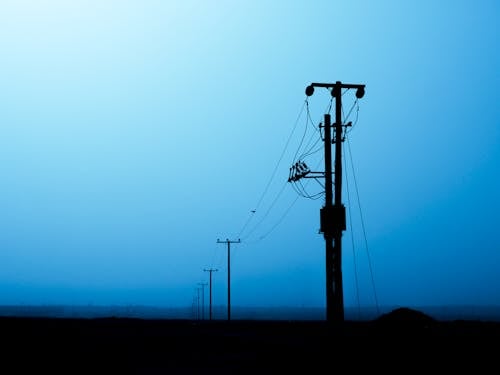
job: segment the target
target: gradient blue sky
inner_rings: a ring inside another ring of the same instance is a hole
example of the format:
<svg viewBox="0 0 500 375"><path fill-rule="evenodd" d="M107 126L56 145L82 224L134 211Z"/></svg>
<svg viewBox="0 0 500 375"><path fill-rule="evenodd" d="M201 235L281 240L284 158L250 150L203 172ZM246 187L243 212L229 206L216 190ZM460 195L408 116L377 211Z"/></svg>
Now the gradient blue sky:
<svg viewBox="0 0 500 375"><path fill-rule="evenodd" d="M499 2L493 1L251 1L2 0L0 12L0 304L143 304L161 306L190 306L197 283L209 280L204 268L214 266L214 304L226 304L226 247L215 240L241 237L243 242L232 247L232 304L244 306L325 306L324 242L319 230L319 211L324 201L299 198L284 217L297 195L286 179L306 126L306 140L318 138L304 111L305 87L312 82L366 83L366 95L359 103L358 121L348 136L352 154L345 148L347 165L344 186L344 203L350 207L343 257L345 307L382 305L500 304L500 241L498 236L500 108ZM309 100L310 115L316 128L328 106L330 93L318 89ZM351 167L355 170L368 246L366 250ZM304 159L313 168L321 163L322 143L317 153ZM350 90L343 96L345 115L356 97ZM322 187L310 179L307 191L318 192Z"/></svg>

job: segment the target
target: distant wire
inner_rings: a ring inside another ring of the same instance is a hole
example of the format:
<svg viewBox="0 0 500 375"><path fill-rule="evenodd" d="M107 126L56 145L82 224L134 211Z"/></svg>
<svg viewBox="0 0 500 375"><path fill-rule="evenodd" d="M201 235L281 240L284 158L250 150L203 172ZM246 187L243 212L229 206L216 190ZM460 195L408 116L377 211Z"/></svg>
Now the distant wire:
<svg viewBox="0 0 500 375"><path fill-rule="evenodd" d="M309 121L307 115L306 117L306 121L303 134L301 140L297 149L292 160L295 161L296 159L296 157L301 148L307 132ZM307 99L306 100L306 104L307 112L309 112L309 107Z"/></svg>
<svg viewBox="0 0 500 375"><path fill-rule="evenodd" d="M298 195L299 196L303 196L303 194L293 182L291 185L292 187Z"/></svg>
<svg viewBox="0 0 500 375"><path fill-rule="evenodd" d="M327 108L326 113L330 114L331 112L333 101L333 95L330 100L329 104Z"/></svg>
<svg viewBox="0 0 500 375"><path fill-rule="evenodd" d="M226 272L224 270L225 264L224 266L223 260L224 252L220 250L221 246L219 246L221 245L216 243L215 246L216 246L213 253L212 260L210 264L211 267L216 268L222 272Z"/></svg>
<svg viewBox="0 0 500 375"><path fill-rule="evenodd" d="M307 192L307 190L306 190L304 185L301 180L299 180L297 181L298 187L299 185L302 193L302 197L306 198L310 198L310 196Z"/></svg>
<svg viewBox="0 0 500 375"><path fill-rule="evenodd" d="M286 181L274 199L264 215L260 220L242 239L243 240L249 237L260 225L267 217L279 198L283 192L288 182Z"/></svg>
<svg viewBox="0 0 500 375"><path fill-rule="evenodd" d="M351 229L351 238L353 253L354 275L355 287L357 304L358 316L359 320L361 316L360 307L360 295L359 290L358 273L356 255L354 237L354 233L352 221L352 216L350 196L349 181L347 173L348 169L347 168L347 164L345 156L344 159L344 166L346 173L346 188L348 203L349 225Z"/></svg>
<svg viewBox="0 0 500 375"><path fill-rule="evenodd" d="M356 193L361 221L366 250L368 261L370 271L372 286L378 315L380 313L378 299L375 286L372 264L368 247L368 243L366 233L364 221L360 200L358 187L355 172L350 144L349 138L346 136L348 146L351 164Z"/></svg>
<svg viewBox="0 0 500 375"><path fill-rule="evenodd" d="M288 214L297 201L304 194L298 190L298 187L293 184L291 185L298 194L296 198L292 202L275 224L266 232L262 235L256 240L251 241L245 240L246 243L251 243L253 244L259 242L265 238L278 227ZM313 195L311 199L318 199L324 195L324 191L322 191ZM250 235L256 228L254 228L246 237L247 239ZM308 180L304 185L307 186L310 180ZM259 225L264 219L263 219L256 225ZM319 162L320 164L323 160L323 157ZM282 189L278 195L284 190Z"/></svg>
<svg viewBox="0 0 500 375"><path fill-rule="evenodd" d="M314 200L319 199L322 195L323 197L324 193L323 191L318 193L312 194L312 195L308 193L304 185L303 185L301 180L298 181L298 182L302 188L303 192L305 193L304 196L306 198Z"/></svg>
<svg viewBox="0 0 500 375"><path fill-rule="evenodd" d="M247 227L250 222L252 219L256 211L257 210L251 210L249 215L246 221L236 237L239 238L241 237L241 235Z"/></svg>
<svg viewBox="0 0 500 375"><path fill-rule="evenodd" d="M313 127L317 133L313 133L310 138L305 147L306 151L303 152L299 158L299 160L301 160L308 156L310 156L320 150L312 151L321 140L322 142L322 138L320 129L317 129ZM308 121L312 124L311 120L310 119L309 107L307 107L308 115ZM312 140L313 141L314 137L319 135L315 142L311 145ZM294 163L297 160L293 160Z"/></svg>
<svg viewBox="0 0 500 375"><path fill-rule="evenodd" d="M357 123L359 118L359 102L357 98L355 102L356 106L356 117L349 130L346 129L346 134L350 133L353 129ZM351 110L352 112L352 109ZM349 114L350 116L350 113Z"/></svg>
<svg viewBox="0 0 500 375"><path fill-rule="evenodd" d="M261 196L258 201L257 205L255 206L255 210L259 207L271 183L275 176L280 163L285 153L291 139L295 131L305 106L307 105L307 99L306 99L298 115L292 130L287 140L283 150L273 171L271 177L266 185L266 186Z"/></svg>
<svg viewBox="0 0 500 375"><path fill-rule="evenodd" d="M313 125L314 128L314 121L312 120L309 108L309 106L307 103L307 116L309 120L309 123Z"/></svg>
<svg viewBox="0 0 500 375"><path fill-rule="evenodd" d="M215 246L212 252L212 255L210 263L209 262L210 267L214 267L214 263L216 259L217 253L219 246Z"/></svg>
<svg viewBox="0 0 500 375"><path fill-rule="evenodd" d="M321 139L321 137L317 138L313 145L311 145L311 142L313 142L314 138L319 134L321 134L319 130L315 128L312 122L310 115L309 106L307 106L307 124L312 124L313 128L318 134L312 133L304 149L307 150L302 153L298 160L301 160L307 156L309 156L311 151ZM297 160L296 157L299 150L299 148L294 156L292 163L293 162L294 164Z"/></svg>
<svg viewBox="0 0 500 375"><path fill-rule="evenodd" d="M297 196L292 202L275 224L265 233L259 237L259 241L264 239L265 238L277 228L278 226L284 219L288 214L299 198L299 196Z"/></svg>
<svg viewBox="0 0 500 375"><path fill-rule="evenodd" d="M312 135L306 144L305 149L300 159L306 156L309 156L319 151L321 148L315 148L318 143L322 140L320 129L315 129L310 113L308 100L306 99L285 146L285 150L283 151L270 179L256 207L262 202L264 196L268 189L270 184L276 173L278 166L281 161L292 136L294 133L305 106L307 113L306 125L298 147L294 155L293 160L294 164L297 161L296 158L304 144L304 141L306 136L309 123L312 125L315 130L321 136L312 144L315 134ZM324 191L310 195L305 188L309 182L309 181L305 184L299 181L299 185L292 183L292 187L298 195L279 221L267 232L259 238L265 238L284 218L293 205L300 196L310 199L318 199L325 195ZM268 216L270 212L283 192L286 185L286 182L273 201L264 215L254 227L241 238L248 243L248 239L264 221ZM246 228L256 210L257 209L251 211L250 217L242 228ZM329 102L329 109L331 110L333 100L333 96ZM242 230L240 234L244 231Z"/></svg>
<svg viewBox="0 0 500 375"><path fill-rule="evenodd" d="M218 260L216 268L221 269L222 272L227 272L227 263L225 262L226 254L227 256L226 251L220 251Z"/></svg>
<svg viewBox="0 0 500 375"><path fill-rule="evenodd" d="M287 140L279 158L275 166L270 178L267 183L257 203L251 211L249 216L240 230L237 237L240 238L243 232L249 224L255 213L260 206L269 188L271 183L275 176L279 166L287 149L291 139L296 129L305 107L308 106L308 102L306 98L296 119L294 125L290 134Z"/></svg>
<svg viewBox="0 0 500 375"><path fill-rule="evenodd" d="M318 178L314 178L315 181L324 189L325 189L325 185L320 182Z"/></svg>
<svg viewBox="0 0 500 375"><path fill-rule="evenodd" d="M302 154L299 158L299 160L303 160L303 159L316 153L320 151L323 147L322 145L314 150L313 149L321 140L319 137L318 139L311 147L306 153Z"/></svg>
<svg viewBox="0 0 500 375"><path fill-rule="evenodd" d="M352 112L352 111L354 108L358 103L358 99L356 99L353 103L346 117L345 115L344 118L343 122L346 123L349 118ZM343 105L342 107L342 113L344 116Z"/></svg>

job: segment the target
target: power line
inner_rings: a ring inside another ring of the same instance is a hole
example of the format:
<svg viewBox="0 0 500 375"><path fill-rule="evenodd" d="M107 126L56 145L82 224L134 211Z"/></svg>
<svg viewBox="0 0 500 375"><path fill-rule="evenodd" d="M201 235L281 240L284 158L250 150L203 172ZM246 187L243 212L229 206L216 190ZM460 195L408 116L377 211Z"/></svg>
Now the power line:
<svg viewBox="0 0 500 375"><path fill-rule="evenodd" d="M349 118L352 112L352 111L354 108L358 103L358 99L356 99L353 103L346 117L345 115L344 118L344 120L342 121L346 122ZM342 112L344 116L343 109L342 108Z"/></svg>
<svg viewBox="0 0 500 375"><path fill-rule="evenodd" d="M349 138L346 135L349 152L354 182L357 198L362 228L364 238L366 253L367 253L368 263L371 277L371 281L376 305L377 313L380 314L378 299L374 280L374 276L372 267L372 263L368 247L368 243L366 233L364 221L360 200L358 187L355 172L350 144Z"/></svg>
<svg viewBox="0 0 500 375"><path fill-rule="evenodd" d="M243 240L247 239L262 223L267 217L274 206L282 194L285 188L286 188L287 182L285 182L280 190L271 204L268 208L264 215L260 220L243 238Z"/></svg>
<svg viewBox="0 0 500 375"><path fill-rule="evenodd" d="M304 140L309 122L310 117L308 101L306 97L297 117L291 132L288 137L286 143L276 164L270 179L267 183L264 190L259 199L254 209L250 211L248 216L244 224L238 233L237 238L241 238L244 240L250 236L262 223L267 217L279 198L282 194L287 183L285 183L266 211L264 215L256 225L249 232L245 232L251 221L255 218L255 214L263 201L264 197L268 193L271 183L276 175L276 173L294 134L305 108L307 109L306 123L303 135L298 148L297 149L295 155L299 152ZM307 143L306 148L308 147L314 136L314 133Z"/></svg>
<svg viewBox="0 0 500 375"><path fill-rule="evenodd" d="M259 237L259 241L264 239L265 238L278 227L279 223L280 225L281 223L288 214L291 209L295 204L299 198L299 196L297 196L288 207L284 212L277 222L264 234Z"/></svg>
<svg viewBox="0 0 500 375"><path fill-rule="evenodd" d="M293 160L295 160L297 155L301 148L307 132L309 122L307 116L306 117L306 121L303 134L298 147L293 158ZM309 111L309 108L308 103L306 98L306 103L307 111Z"/></svg>
<svg viewBox="0 0 500 375"><path fill-rule="evenodd" d="M275 176L278 168L289 145L292 137L296 130L299 121L305 108L307 113L304 131L298 147L293 158L295 159L301 148L304 143L305 136L306 136L309 123L313 124L310 120L310 113L308 100L306 98L293 127L278 161L274 169L271 177L258 201L256 208L250 211L249 215L243 226L239 232L237 237L243 239L244 241L250 237L261 225L266 219L283 193L286 186L285 182L274 199L269 206L267 210L256 225L253 226L249 232L245 232L252 220L254 219L257 209L262 202L265 195L268 191L271 183ZM315 134L313 133L306 144L304 153L309 155L319 151L317 150L311 152L313 149L321 139L319 136L312 146L310 145L314 138ZM308 196L310 195L304 192L303 196ZM318 133L319 131L313 127ZM315 196L313 199L317 199Z"/></svg>
<svg viewBox="0 0 500 375"><path fill-rule="evenodd" d="M356 297L357 303L358 318L359 320L361 315L360 310L360 295L359 290L358 275L356 255L354 237L354 231L352 218L352 214L350 197L349 180L347 172L348 168L347 167L347 163L346 158L343 158L344 162L344 165L346 173L346 189L348 201L349 225L351 229L351 241L353 253L354 276Z"/></svg>
<svg viewBox="0 0 500 375"><path fill-rule="evenodd" d="M249 220L253 217L253 213L255 213L260 206L270 186L270 185L274 178L281 162L285 153L287 149L301 117L305 107L307 104L307 98L303 104L295 121L294 125L277 162L269 179L253 210L252 210L249 218L242 228L239 232L240 235L248 224Z"/></svg>
<svg viewBox="0 0 500 375"><path fill-rule="evenodd" d="M289 205L275 223L263 234L259 236L257 240L245 240L246 243L250 243L254 244L261 241L274 231L283 221L289 213L297 201L299 197L304 197L312 199L318 199L324 195L324 191L315 194L317 197L306 196L303 191L302 193L295 184L292 184L292 188L296 191L297 195L293 201ZM304 188L308 185L310 180L308 180L305 184ZM316 167L317 168L323 159L321 159ZM320 182L316 179L315 179L318 183ZM250 237L248 235L246 238Z"/></svg>

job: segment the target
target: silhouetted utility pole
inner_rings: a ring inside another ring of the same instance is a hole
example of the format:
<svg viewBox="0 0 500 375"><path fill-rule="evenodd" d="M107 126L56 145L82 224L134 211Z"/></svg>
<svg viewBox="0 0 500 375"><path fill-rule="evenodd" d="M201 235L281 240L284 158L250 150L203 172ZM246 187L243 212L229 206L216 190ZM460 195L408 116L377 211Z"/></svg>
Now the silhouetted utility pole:
<svg viewBox="0 0 500 375"><path fill-rule="evenodd" d="M324 118L325 186L325 205L320 211L320 230L324 235L326 246L326 291L327 307L326 316L328 322L344 322L343 286L342 275L342 233L346 228L346 220L345 207L341 202L342 182L342 152L341 147L343 139L343 128L351 124L342 124L342 89L356 89L356 97L360 100L364 95L365 85L353 84L344 84L338 81L334 83L313 83L306 88L306 95L311 96L314 92L314 87L320 87L331 89L331 94L335 99L336 103L335 108L334 138L332 142L330 114L325 114ZM331 146L335 142L335 160L334 181L335 193L333 198L332 187L332 153ZM304 177L307 172L297 177Z"/></svg>
<svg viewBox="0 0 500 375"><path fill-rule="evenodd" d="M200 312L200 291L201 289L199 287L195 290L197 290L197 319L199 320L201 315Z"/></svg>
<svg viewBox="0 0 500 375"><path fill-rule="evenodd" d="M212 320L212 273L217 271L219 270L215 269L209 268L211 269L204 269L205 272L209 272L210 277L209 278L209 320Z"/></svg>
<svg viewBox="0 0 500 375"><path fill-rule="evenodd" d="M204 287L208 285L207 283L201 283L201 282L197 284L201 286L202 294L202 310L201 319L204 320L204 310L205 312L204 297L205 293L204 292Z"/></svg>
<svg viewBox="0 0 500 375"><path fill-rule="evenodd" d="M197 319L197 311L196 296L193 296L192 309L193 319Z"/></svg>
<svg viewBox="0 0 500 375"><path fill-rule="evenodd" d="M228 285L227 300L228 298L227 307L227 317L229 321L231 318L230 296L230 244L233 243L241 243L240 239L236 240L237 241L226 239L225 241L221 241L217 238L217 243L227 243L227 250L228 258L227 256L228 272Z"/></svg>

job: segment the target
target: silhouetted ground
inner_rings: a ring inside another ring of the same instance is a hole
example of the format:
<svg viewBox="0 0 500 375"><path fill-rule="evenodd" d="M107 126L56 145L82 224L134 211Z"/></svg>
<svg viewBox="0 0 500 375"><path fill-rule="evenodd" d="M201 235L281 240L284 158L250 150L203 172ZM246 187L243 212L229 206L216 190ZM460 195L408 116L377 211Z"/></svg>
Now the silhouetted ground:
<svg viewBox="0 0 500 375"><path fill-rule="evenodd" d="M338 326L316 321L219 321L149 320L116 318L100 319L0 318L0 327L2 347L1 358L2 373L26 373L151 374L185 374L298 373L343 373L367 371L378 371L404 373L416 371L434 372L438 370L470 370L478 374L498 367L500 323L473 321L438 321L408 309L399 309L370 322L347 322Z"/></svg>

